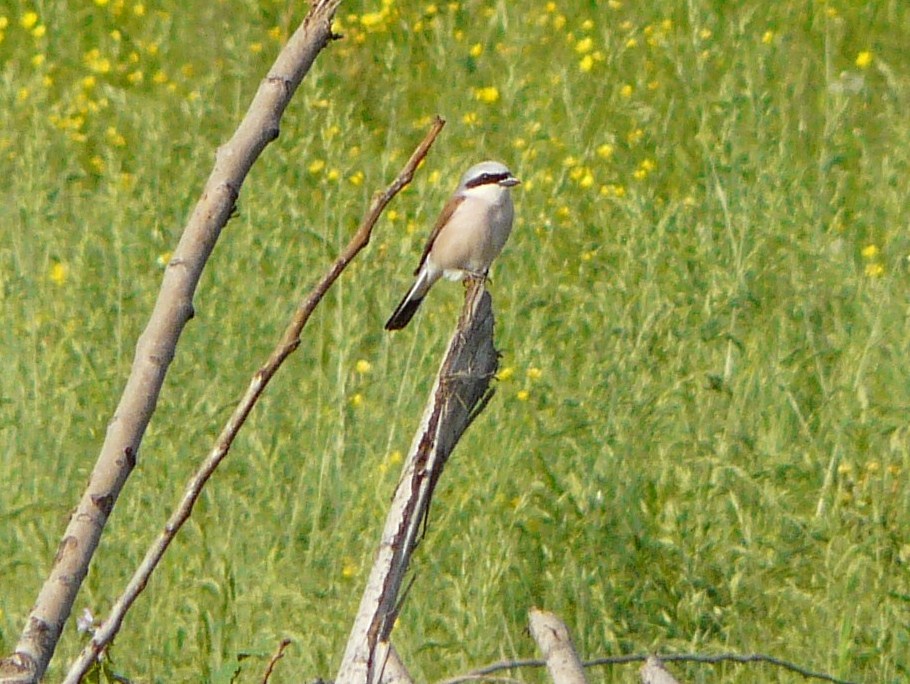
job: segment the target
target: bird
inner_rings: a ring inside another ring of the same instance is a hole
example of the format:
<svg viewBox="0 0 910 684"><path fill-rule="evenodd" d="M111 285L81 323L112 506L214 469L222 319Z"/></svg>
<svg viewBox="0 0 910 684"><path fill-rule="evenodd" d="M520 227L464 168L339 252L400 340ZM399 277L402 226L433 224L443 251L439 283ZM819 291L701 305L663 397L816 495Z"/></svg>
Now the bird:
<svg viewBox="0 0 910 684"><path fill-rule="evenodd" d="M457 187L438 217L414 274L415 281L384 326L389 331L400 330L410 322L430 288L443 276L453 281L466 276L485 278L492 262L500 253L512 229L514 211L510 188L521 183L504 164L497 161L483 161L471 167L463 174Z"/></svg>

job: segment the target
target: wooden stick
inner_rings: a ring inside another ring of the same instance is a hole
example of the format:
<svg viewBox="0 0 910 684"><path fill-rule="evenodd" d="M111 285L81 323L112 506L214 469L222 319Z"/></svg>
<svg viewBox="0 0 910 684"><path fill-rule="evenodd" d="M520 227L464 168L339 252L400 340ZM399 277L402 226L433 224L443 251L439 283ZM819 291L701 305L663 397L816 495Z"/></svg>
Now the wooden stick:
<svg viewBox="0 0 910 684"><path fill-rule="evenodd" d="M553 613L533 608L529 612L529 624L530 632L546 662L549 674L555 684L587 684L582 664L575 651L567 628L563 622Z"/></svg>
<svg viewBox="0 0 910 684"><path fill-rule="evenodd" d="M455 445L489 397L489 383L498 366L498 354L493 345L494 322L491 299L480 279L468 282L463 310L440 367L419 428L415 435L385 524L375 562L370 574L346 647L336 684L375 684L383 677L386 649L399 608L399 591L413 551L418 541L421 524L425 522L434 488Z"/></svg>

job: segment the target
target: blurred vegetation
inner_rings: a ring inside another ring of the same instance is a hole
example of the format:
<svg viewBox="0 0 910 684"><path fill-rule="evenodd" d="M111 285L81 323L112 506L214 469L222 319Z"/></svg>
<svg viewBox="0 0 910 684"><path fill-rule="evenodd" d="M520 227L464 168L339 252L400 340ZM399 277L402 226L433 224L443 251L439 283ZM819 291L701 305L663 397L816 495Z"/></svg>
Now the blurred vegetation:
<svg viewBox="0 0 910 684"><path fill-rule="evenodd" d="M207 270L135 471L116 509L76 607L104 616L299 299L351 234L373 190L388 182L437 112L450 122L412 187L395 201L368 248L326 300L124 626L111 654L116 668L135 682L224 681L242 657L240 681L255 681L282 636L294 639L272 682L296 682L334 676L400 463L460 305L461 287L439 286L406 332L386 335L381 326L405 288L436 213L468 164L500 158L520 176L515 233L496 266L492 283L502 360L497 396L457 450L436 495L431 525L413 564L416 579L396 631L396 646L419 681L431 681L501 658L534 654L523 627L532 604L560 613L585 657L643 651L765 652L855 681L898 682L908 678L910 564L910 342L907 263L910 59L906 44L910 5L900 0L778 2L515 2L344 1L335 27L345 38L327 48L289 108L279 137L253 170ZM290 2L0 2L0 167L8 199L0 205L0 491L0 648L11 652L97 453L167 261L212 164L214 149L229 136L303 8ZM764 666L675 667L685 682L802 681ZM86 637L68 625L48 678L56 679ZM591 681L632 681L633 668L598 669Z"/></svg>

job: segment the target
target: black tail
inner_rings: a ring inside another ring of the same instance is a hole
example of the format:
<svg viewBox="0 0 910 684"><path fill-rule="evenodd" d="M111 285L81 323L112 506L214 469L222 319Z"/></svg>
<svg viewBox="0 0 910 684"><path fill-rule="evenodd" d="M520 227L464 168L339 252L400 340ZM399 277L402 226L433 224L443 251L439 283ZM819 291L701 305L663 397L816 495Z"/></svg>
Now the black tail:
<svg viewBox="0 0 910 684"><path fill-rule="evenodd" d="M409 291L384 326L387 331L399 330L405 327L411 320L423 300L423 296L412 298L412 292Z"/></svg>

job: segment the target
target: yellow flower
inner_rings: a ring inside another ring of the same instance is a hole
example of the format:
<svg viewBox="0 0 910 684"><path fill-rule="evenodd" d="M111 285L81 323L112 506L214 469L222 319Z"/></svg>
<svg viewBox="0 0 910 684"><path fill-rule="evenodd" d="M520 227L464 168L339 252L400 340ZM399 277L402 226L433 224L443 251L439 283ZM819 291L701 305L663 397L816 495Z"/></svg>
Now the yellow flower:
<svg viewBox="0 0 910 684"><path fill-rule="evenodd" d="M136 85L142 83L144 76L142 70L137 70L130 73L127 77L127 79L131 84Z"/></svg>
<svg viewBox="0 0 910 684"><path fill-rule="evenodd" d="M364 174L362 171L358 170L349 177L349 181L355 186L359 187L363 182L364 178Z"/></svg>
<svg viewBox="0 0 910 684"><path fill-rule="evenodd" d="M521 390L517 392L516 397L519 401L527 401L529 397L529 392L526 390Z"/></svg>
<svg viewBox="0 0 910 684"><path fill-rule="evenodd" d="M469 52L470 56L476 58L480 57L483 53L483 44L477 43L470 48Z"/></svg>
<svg viewBox="0 0 910 684"><path fill-rule="evenodd" d="M604 143L599 146L596 151L597 155L603 159L608 159L613 155L614 151L614 146L608 143Z"/></svg>
<svg viewBox="0 0 910 684"><path fill-rule="evenodd" d="M527 377L531 380L538 380L542 376L542 372L540 368L536 367L530 367L527 371Z"/></svg>
<svg viewBox="0 0 910 684"><path fill-rule="evenodd" d="M640 128L636 128L631 131L627 134L627 142L631 145L635 145L643 139L644 135L644 131Z"/></svg>
<svg viewBox="0 0 910 684"><path fill-rule="evenodd" d="M0 15L0 31L5 30L9 25L9 18L4 15Z"/></svg>
<svg viewBox="0 0 910 684"><path fill-rule="evenodd" d="M363 403L364 399L362 394L356 393L350 398L350 403L353 408L359 408Z"/></svg>
<svg viewBox="0 0 910 684"><path fill-rule="evenodd" d="M333 181L337 181L340 177L340 172L336 169L330 169L326 176L328 180Z"/></svg>
<svg viewBox="0 0 910 684"><path fill-rule="evenodd" d="M579 68L582 73L589 73L593 69L594 61L593 57L589 54L584 56L579 63Z"/></svg>
<svg viewBox="0 0 910 684"><path fill-rule="evenodd" d="M357 564L353 560L346 558L343 563L341 571L341 574L344 579L350 579L356 576L358 568Z"/></svg>
<svg viewBox="0 0 910 684"><path fill-rule="evenodd" d="M575 51L579 54L585 54L590 52L593 48L593 41L590 37L586 37L579 41L575 46Z"/></svg>
<svg viewBox="0 0 910 684"><path fill-rule="evenodd" d="M629 84L624 84L620 90L620 95L625 98L631 98L633 91L633 87Z"/></svg>
<svg viewBox="0 0 910 684"><path fill-rule="evenodd" d="M637 47L638 43L637 39L633 37L628 39L625 44L626 48L631 49Z"/></svg>
<svg viewBox="0 0 910 684"><path fill-rule="evenodd" d="M254 53L254 54L263 52L263 44L260 42L254 42L249 44L249 48L250 52Z"/></svg>
<svg viewBox="0 0 910 684"><path fill-rule="evenodd" d="M47 57L43 54L39 53L34 55L31 60L31 62L34 67L40 67L45 61Z"/></svg>
<svg viewBox="0 0 910 684"><path fill-rule="evenodd" d="M32 36L37 39L43 37L46 33L46 25L41 24L34 27L31 32Z"/></svg>
<svg viewBox="0 0 910 684"><path fill-rule="evenodd" d="M513 376L515 371L514 367L507 367L500 370L495 376L497 380L502 381L507 381Z"/></svg>
<svg viewBox="0 0 910 684"><path fill-rule="evenodd" d="M713 35L711 30L707 28L704 28L699 31L699 37L703 40L709 39Z"/></svg>
<svg viewBox="0 0 910 684"><path fill-rule="evenodd" d="M115 127L111 126L106 129L106 136L109 142L114 146L118 147L122 147L126 145L126 141L123 135L119 133Z"/></svg>
<svg viewBox="0 0 910 684"><path fill-rule="evenodd" d="M762 35L761 42L764 44L770 44L774 38L774 34L772 30L768 30Z"/></svg>
<svg viewBox="0 0 910 684"><path fill-rule="evenodd" d="M283 33L281 26L274 26L267 32L269 36L272 40L279 41L282 39Z"/></svg>
<svg viewBox="0 0 910 684"><path fill-rule="evenodd" d="M497 87L493 86L487 86L489 87L477 88L474 91L475 99L486 104L492 104L497 102L500 98L500 94Z"/></svg>
<svg viewBox="0 0 910 684"><path fill-rule="evenodd" d="M156 258L156 263L159 267L163 268L167 266L171 260L172 254L169 250L160 254Z"/></svg>
<svg viewBox="0 0 910 684"><path fill-rule="evenodd" d="M313 174L317 174L322 171L325 167L325 161L320 159L312 161L308 168L309 173Z"/></svg>
<svg viewBox="0 0 910 684"><path fill-rule="evenodd" d="M153 76L152 81L157 84L162 84L167 83L168 79L167 75L163 70L158 70Z"/></svg>
<svg viewBox="0 0 910 684"><path fill-rule="evenodd" d="M48 277L51 282L57 285L63 285L67 279L68 273L68 269L67 265L56 261L51 268Z"/></svg>
<svg viewBox="0 0 910 684"><path fill-rule="evenodd" d="M370 372L372 368L372 364L367 360L361 359L356 362L355 367L356 371L360 374L365 374Z"/></svg>
<svg viewBox="0 0 910 684"><path fill-rule="evenodd" d="M885 272L884 266L882 264L875 262L866 265L864 270L866 275L871 278L877 278L882 276Z"/></svg>
<svg viewBox="0 0 910 684"><path fill-rule="evenodd" d="M37 24L39 16L36 12L31 11L25 13L20 19L20 24L24 29L29 30L33 28Z"/></svg>
<svg viewBox="0 0 910 684"><path fill-rule="evenodd" d="M386 17L386 12L382 11L377 12L372 12L361 15L360 20L360 24L365 28L370 29L378 27L383 23Z"/></svg>
<svg viewBox="0 0 910 684"><path fill-rule="evenodd" d="M869 244L864 247L861 251L862 256L867 259L871 259L875 257L879 254L879 248L874 244Z"/></svg>
<svg viewBox="0 0 910 684"><path fill-rule="evenodd" d="M135 16L140 17L144 16L146 12L145 5L141 3L136 3L138 4L133 5L132 11Z"/></svg>
<svg viewBox="0 0 910 684"><path fill-rule="evenodd" d="M546 12L550 13L554 13L556 11L556 7L557 7L555 2L547 2L546 6L545 7Z"/></svg>
<svg viewBox="0 0 910 684"><path fill-rule="evenodd" d="M855 62L856 66L863 69L868 68L872 64L873 60L873 54L869 51L862 51L858 53Z"/></svg>
<svg viewBox="0 0 910 684"><path fill-rule="evenodd" d="M462 116L462 122L467 125L471 126L477 124L479 120L478 115L474 112L469 112Z"/></svg>

